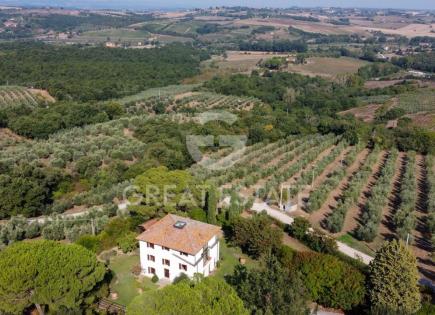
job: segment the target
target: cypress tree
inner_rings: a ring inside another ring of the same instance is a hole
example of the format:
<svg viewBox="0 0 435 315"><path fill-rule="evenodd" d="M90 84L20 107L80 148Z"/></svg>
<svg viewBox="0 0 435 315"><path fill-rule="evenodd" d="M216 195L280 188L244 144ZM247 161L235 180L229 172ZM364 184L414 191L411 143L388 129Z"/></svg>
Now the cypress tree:
<svg viewBox="0 0 435 315"><path fill-rule="evenodd" d="M421 305L421 297L419 292L418 283L419 278L416 259L412 252L406 246L402 241L393 240L385 243L376 254L375 258L371 263L369 267L368 288L369 286L369 300L373 314L413 314L418 311Z"/></svg>
<svg viewBox="0 0 435 315"><path fill-rule="evenodd" d="M215 186L211 185L208 192L207 199L207 219L208 223L212 224L216 224L216 218L217 198L217 190Z"/></svg>

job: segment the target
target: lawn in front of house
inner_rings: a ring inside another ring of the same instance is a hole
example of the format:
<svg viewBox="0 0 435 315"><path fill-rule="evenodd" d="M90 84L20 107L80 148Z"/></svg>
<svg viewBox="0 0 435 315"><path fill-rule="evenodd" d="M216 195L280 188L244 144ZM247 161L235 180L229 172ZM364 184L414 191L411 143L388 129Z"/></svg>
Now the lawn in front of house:
<svg viewBox="0 0 435 315"><path fill-rule="evenodd" d="M109 267L113 274L113 278L110 284L110 288L111 292L115 292L118 294L118 298L114 302L127 306L131 301L131 300L142 292L149 290L154 290L158 288L157 284L152 283L150 279L145 277L135 277L132 272L133 267L139 265L140 261L138 253L133 255L119 255L110 259Z"/></svg>
<svg viewBox="0 0 435 315"><path fill-rule="evenodd" d="M220 239L220 259L219 266L213 275L219 278L223 279L227 275L232 275L234 271L235 266L239 265L239 258L244 258L246 262L244 266L250 267L254 267L258 265L258 262L250 258L246 255L242 253L241 249L238 247L233 247L228 244L225 239Z"/></svg>

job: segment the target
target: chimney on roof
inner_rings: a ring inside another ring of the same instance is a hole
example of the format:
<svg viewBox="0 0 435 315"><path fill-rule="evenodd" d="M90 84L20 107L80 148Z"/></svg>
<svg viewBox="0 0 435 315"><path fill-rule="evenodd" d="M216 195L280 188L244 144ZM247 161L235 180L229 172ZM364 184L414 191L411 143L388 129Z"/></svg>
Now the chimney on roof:
<svg viewBox="0 0 435 315"><path fill-rule="evenodd" d="M186 225L187 223L184 221L177 221L173 226L178 229L183 229Z"/></svg>

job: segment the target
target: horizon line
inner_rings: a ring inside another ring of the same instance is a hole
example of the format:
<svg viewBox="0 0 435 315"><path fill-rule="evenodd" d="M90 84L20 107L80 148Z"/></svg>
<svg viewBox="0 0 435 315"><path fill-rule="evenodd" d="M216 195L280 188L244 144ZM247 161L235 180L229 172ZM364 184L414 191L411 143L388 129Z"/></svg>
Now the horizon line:
<svg viewBox="0 0 435 315"><path fill-rule="evenodd" d="M232 6L223 5L215 6L206 6L202 7L194 6L169 6L149 5L148 7L134 6L121 7L116 5L114 6L104 7L97 5L84 6L80 5L78 6L52 5L32 4L28 3L24 4L12 4L8 1L0 1L0 6L12 8L33 9L54 9L77 10L89 10L102 11L106 10L117 11L138 11L161 10L167 11L170 10L183 10L187 11L200 9L219 8L240 8L263 9L280 9L284 10L293 9L355 9L378 10L391 10L410 11L435 12L435 9L409 8L379 7L349 6L299 6L295 5L287 7L275 6L240 6L242 5Z"/></svg>

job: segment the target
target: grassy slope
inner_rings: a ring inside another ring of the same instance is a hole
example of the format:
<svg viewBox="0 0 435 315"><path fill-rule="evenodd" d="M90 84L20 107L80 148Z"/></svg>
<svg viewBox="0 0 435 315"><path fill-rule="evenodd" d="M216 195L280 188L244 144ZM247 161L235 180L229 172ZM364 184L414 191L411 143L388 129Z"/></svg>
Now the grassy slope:
<svg viewBox="0 0 435 315"><path fill-rule="evenodd" d="M118 298L116 302L123 305L128 305L134 297L140 294L140 290L144 291L157 289L157 285L151 282L151 280L147 278L142 278L140 282L132 273L131 271L133 267L139 264L139 255L123 255L121 256L116 256L110 260L109 268L114 272L114 276L110 285L111 291L118 293Z"/></svg>

